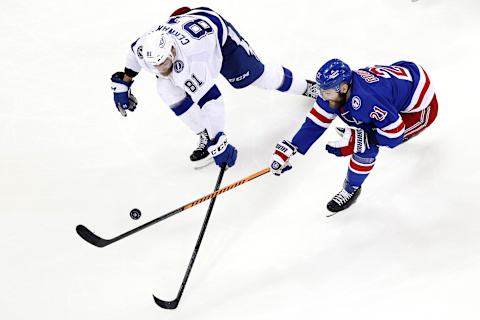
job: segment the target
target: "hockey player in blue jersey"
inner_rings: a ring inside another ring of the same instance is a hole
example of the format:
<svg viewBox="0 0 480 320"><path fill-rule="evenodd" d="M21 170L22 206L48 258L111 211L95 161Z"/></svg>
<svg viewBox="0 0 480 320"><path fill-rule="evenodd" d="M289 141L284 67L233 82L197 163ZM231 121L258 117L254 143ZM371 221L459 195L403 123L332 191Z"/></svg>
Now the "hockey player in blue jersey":
<svg viewBox="0 0 480 320"><path fill-rule="evenodd" d="M227 141L225 130L225 112L222 94L214 82L220 73L235 88L242 88L252 85L262 88L308 96L315 98L316 87L314 82L297 77L288 69L279 65L262 63L246 41L229 22L213 10L203 7L191 9L184 7L175 11L168 20L155 26L132 43L127 54L124 72L116 72L111 78L115 104L118 110L125 117L128 111L134 111L138 102L131 92L133 78L143 69L156 75L157 92L163 101L184 124L194 133L199 135L199 145L190 156L193 166L197 168L205 165L214 160L218 166L226 163L229 168L236 163L237 149Z"/></svg>
<svg viewBox="0 0 480 320"><path fill-rule="evenodd" d="M271 172L277 176L292 168L290 158L297 152L305 155L314 142L323 134L333 120L338 116L349 126L345 128L336 128L341 137L339 141L327 142L326 148L328 152L340 157L350 156L349 168L341 191L335 195L327 205L329 216L347 208L354 203L361 191L361 186L374 166L380 147L394 148L417 135L430 125L436 119L438 108L436 96L427 74L422 67L412 62L402 61L386 66L375 66L352 71L347 64L338 59L332 59L323 65L317 73L316 82L320 89L320 94L301 127L291 141L283 140L276 145L271 164Z"/></svg>

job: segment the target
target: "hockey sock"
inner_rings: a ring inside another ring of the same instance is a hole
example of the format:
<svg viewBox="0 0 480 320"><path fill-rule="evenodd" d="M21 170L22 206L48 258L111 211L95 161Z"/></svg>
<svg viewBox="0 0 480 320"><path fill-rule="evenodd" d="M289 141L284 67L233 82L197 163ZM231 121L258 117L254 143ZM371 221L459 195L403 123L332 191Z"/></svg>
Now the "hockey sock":
<svg viewBox="0 0 480 320"><path fill-rule="evenodd" d="M298 77L294 76L292 72L288 69L279 65L271 64L265 64L264 71L260 78L256 80L253 84L258 87L265 89L276 90L301 95L306 91L307 87L307 83L305 79L299 79Z"/></svg>
<svg viewBox="0 0 480 320"><path fill-rule="evenodd" d="M290 70L284 67L283 68L284 73L283 78L283 80L281 86L276 89L279 91L284 92L288 92L293 94L302 95L306 91L307 87L307 83L305 79L299 79L298 77L294 77L294 76Z"/></svg>
<svg viewBox="0 0 480 320"><path fill-rule="evenodd" d="M353 154L350 160L349 166L346 179L351 187L356 188L360 187L365 180L368 176L370 172L373 168L375 164L375 158L365 158L361 157L356 154ZM353 190L347 190L349 192Z"/></svg>

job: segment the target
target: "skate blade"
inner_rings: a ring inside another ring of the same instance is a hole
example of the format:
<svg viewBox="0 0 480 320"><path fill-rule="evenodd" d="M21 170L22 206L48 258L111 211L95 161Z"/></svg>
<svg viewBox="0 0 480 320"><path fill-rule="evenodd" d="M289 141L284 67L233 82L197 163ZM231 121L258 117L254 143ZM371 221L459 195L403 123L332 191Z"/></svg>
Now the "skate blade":
<svg viewBox="0 0 480 320"><path fill-rule="evenodd" d="M329 217L331 217L335 215L341 211L335 212L331 212L329 211L326 215L327 219Z"/></svg>
<svg viewBox="0 0 480 320"><path fill-rule="evenodd" d="M195 170L198 170L208 166L214 162L214 161L213 157L210 157L210 156L206 158L201 160L192 162L192 165Z"/></svg>

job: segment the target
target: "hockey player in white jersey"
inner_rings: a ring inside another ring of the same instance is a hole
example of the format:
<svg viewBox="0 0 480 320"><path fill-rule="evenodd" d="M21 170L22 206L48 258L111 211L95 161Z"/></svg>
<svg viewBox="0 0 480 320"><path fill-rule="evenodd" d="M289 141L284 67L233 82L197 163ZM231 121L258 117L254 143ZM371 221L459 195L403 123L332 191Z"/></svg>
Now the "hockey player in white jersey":
<svg viewBox="0 0 480 320"><path fill-rule="evenodd" d="M143 69L155 74L157 79L157 91L161 98L171 109L200 139L199 145L190 156L195 168L201 167L211 162L212 156L217 165L226 164L229 168L235 164L237 152L234 146L228 143L225 133L225 113L222 95L215 83L217 76L221 73L235 89L252 85L262 88L282 91L315 98L317 94L315 83L294 76L290 70L279 65L270 65L262 63L248 44L229 22L211 9L202 7L193 9L183 7L175 11L167 22L158 25L133 42L127 56L124 72L116 72L111 78L115 104L118 110L125 117L128 111L134 111L138 102L131 92L132 79Z"/></svg>

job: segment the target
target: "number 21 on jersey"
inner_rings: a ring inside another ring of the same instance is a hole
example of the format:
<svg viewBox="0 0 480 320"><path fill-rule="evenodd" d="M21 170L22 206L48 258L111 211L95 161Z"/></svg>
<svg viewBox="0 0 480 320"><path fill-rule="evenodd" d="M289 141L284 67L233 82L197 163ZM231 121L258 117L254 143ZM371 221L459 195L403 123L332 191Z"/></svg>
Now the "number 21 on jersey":
<svg viewBox="0 0 480 320"><path fill-rule="evenodd" d="M413 79L409 70L403 67L397 66L374 66L376 67L372 67L368 68L368 71L373 74L380 77L385 78L391 78L391 76L393 76L401 80L403 80L412 81Z"/></svg>

